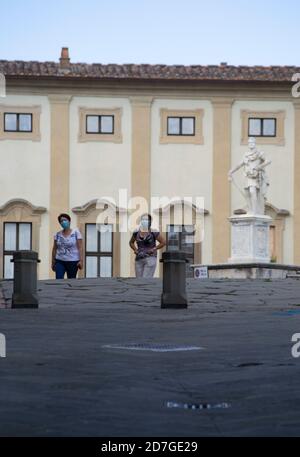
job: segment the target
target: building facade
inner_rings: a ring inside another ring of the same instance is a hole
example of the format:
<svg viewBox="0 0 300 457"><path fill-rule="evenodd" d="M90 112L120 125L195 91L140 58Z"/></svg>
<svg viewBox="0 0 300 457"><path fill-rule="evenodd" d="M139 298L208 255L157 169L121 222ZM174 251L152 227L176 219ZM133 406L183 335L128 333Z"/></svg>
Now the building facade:
<svg viewBox="0 0 300 457"><path fill-rule="evenodd" d="M300 265L300 99L292 93L292 76L300 72L300 67L235 67L224 64L217 66L112 65L71 63L67 49L63 47L60 62L36 62L0 61L0 71L6 78L6 96L0 99L0 277L12 277L11 255L15 249L33 249L38 251L41 262L38 267L40 279L53 278L54 274L51 270L51 254L54 233L60 229L57 219L59 212L68 212L72 218L72 226L80 229L84 237L85 265L79 276L134 276L134 257L129 248L130 232L117 230L128 211L119 201L119 190L125 188L129 198L140 196L149 201L153 197L176 197L172 204L162 204L156 211L158 229L166 236L169 248L185 249L191 262L207 264L227 261L230 256L230 231L229 216L244 211L244 200L237 188L228 182L228 170L241 160L247 148L248 136L255 136L258 146L272 162L268 170L270 182L265 212L272 217L270 251L273 261ZM184 197L204 198L204 214L192 205L192 222L182 232L177 221ZM96 230L96 221L99 214L111 205L117 217L101 231ZM204 237L201 242L193 243L193 234L204 229ZM163 217L170 211L171 220L166 222ZM243 178L240 174L236 180L241 186ZM159 261L156 276L161 274Z"/></svg>

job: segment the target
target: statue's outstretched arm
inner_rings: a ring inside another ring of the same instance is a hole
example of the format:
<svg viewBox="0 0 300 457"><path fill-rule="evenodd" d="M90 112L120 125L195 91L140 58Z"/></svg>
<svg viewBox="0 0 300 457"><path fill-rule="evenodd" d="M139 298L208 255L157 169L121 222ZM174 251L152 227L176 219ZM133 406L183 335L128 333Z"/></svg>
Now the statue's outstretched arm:
<svg viewBox="0 0 300 457"><path fill-rule="evenodd" d="M231 177L233 173L239 170L244 164L243 160L242 162L241 162L235 167L230 170L229 170L228 174L229 178Z"/></svg>

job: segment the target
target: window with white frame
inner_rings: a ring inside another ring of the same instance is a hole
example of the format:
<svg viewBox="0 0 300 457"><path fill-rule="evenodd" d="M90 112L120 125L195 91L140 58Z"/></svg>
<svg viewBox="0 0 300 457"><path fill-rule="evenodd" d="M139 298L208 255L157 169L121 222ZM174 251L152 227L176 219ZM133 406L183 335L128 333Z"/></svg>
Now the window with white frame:
<svg viewBox="0 0 300 457"><path fill-rule="evenodd" d="M113 237L112 224L101 224L85 223L85 276L90 278L97 277L112 277L113 269Z"/></svg>
<svg viewBox="0 0 300 457"><path fill-rule="evenodd" d="M13 257L13 252L19 250L32 250L32 223L14 222L4 222L4 231L3 229L4 237L3 243L4 249L3 262L4 262L3 266L4 278L13 278L13 264L11 260Z"/></svg>

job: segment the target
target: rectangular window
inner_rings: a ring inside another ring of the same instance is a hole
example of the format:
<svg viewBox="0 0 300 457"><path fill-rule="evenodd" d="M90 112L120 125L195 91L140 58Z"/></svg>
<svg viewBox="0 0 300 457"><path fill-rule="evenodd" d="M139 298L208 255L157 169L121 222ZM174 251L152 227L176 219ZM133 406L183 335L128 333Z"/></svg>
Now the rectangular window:
<svg viewBox="0 0 300 457"><path fill-rule="evenodd" d="M167 131L168 135L179 135L180 133L180 118L170 117L168 117L168 129Z"/></svg>
<svg viewBox="0 0 300 457"><path fill-rule="evenodd" d="M114 132L114 116L110 115L87 115L86 118L86 133L89 134L113 134Z"/></svg>
<svg viewBox="0 0 300 457"><path fill-rule="evenodd" d="M32 223L25 223L5 222L4 225L4 263L3 268L4 274L4 278L13 278L13 265L10 261L13 257L13 252L17 250L32 250Z"/></svg>
<svg viewBox="0 0 300 457"><path fill-rule="evenodd" d="M114 120L113 116L106 116L102 115L104 116L100 116L100 122L101 126L100 133L113 134L114 132Z"/></svg>
<svg viewBox="0 0 300 457"><path fill-rule="evenodd" d="M19 223L18 245L18 249L21 250L30 250L31 248L31 224L27 223Z"/></svg>
<svg viewBox="0 0 300 457"><path fill-rule="evenodd" d="M32 132L32 114L30 113L4 113L4 131L7 132Z"/></svg>
<svg viewBox="0 0 300 457"><path fill-rule="evenodd" d="M111 274L112 268L112 257L105 256L101 256L100 259L100 276L103 277L110 277L113 275Z"/></svg>
<svg viewBox="0 0 300 457"><path fill-rule="evenodd" d="M90 115L86 117L86 132L89 133L98 133L99 131L99 116Z"/></svg>
<svg viewBox="0 0 300 457"><path fill-rule="evenodd" d="M95 255L95 257L90 256L86 256L86 261L85 276L88 278L95 278L99 276L98 273L98 259Z"/></svg>
<svg viewBox="0 0 300 457"><path fill-rule="evenodd" d="M248 123L248 136L251 137L275 137L276 135L276 118L249 118Z"/></svg>
<svg viewBox="0 0 300 457"><path fill-rule="evenodd" d="M195 117L168 117L167 120L167 135L195 136Z"/></svg>
<svg viewBox="0 0 300 457"><path fill-rule="evenodd" d="M86 251L91 252L97 252L98 250L98 234L96 224L87 224L86 227Z"/></svg>
<svg viewBox="0 0 300 457"><path fill-rule="evenodd" d="M112 277L113 269L113 239L112 224L97 224L87 223L85 233L85 250L86 258L85 273L86 277Z"/></svg>
<svg viewBox="0 0 300 457"><path fill-rule="evenodd" d="M6 279L13 279L14 275L14 267L12 262L10 261L14 258L13 257L12 255L4 255L4 276L2 276Z"/></svg>
<svg viewBox="0 0 300 457"><path fill-rule="evenodd" d="M17 114L7 113L5 113L4 118L4 130L7 131L17 131Z"/></svg>

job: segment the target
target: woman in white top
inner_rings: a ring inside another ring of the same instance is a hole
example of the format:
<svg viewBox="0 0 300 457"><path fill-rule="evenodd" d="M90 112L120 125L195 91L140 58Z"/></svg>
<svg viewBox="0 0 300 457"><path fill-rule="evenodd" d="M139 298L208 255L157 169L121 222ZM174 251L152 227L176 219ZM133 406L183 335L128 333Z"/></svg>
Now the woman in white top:
<svg viewBox="0 0 300 457"><path fill-rule="evenodd" d="M63 229L54 235L54 242L52 252L52 269L56 274L56 279L64 279L65 272L67 272L67 278L76 278L78 269L82 269L83 263L82 236L78 228L72 229L70 228L71 219L69 215L65 213L63 213L58 216L58 220Z"/></svg>

